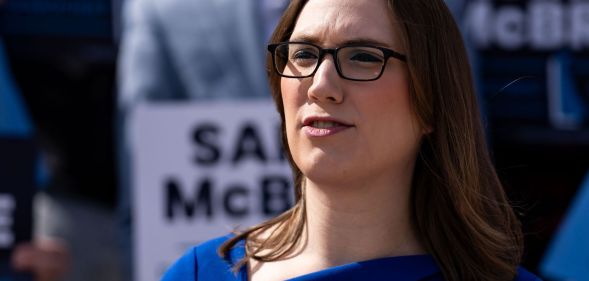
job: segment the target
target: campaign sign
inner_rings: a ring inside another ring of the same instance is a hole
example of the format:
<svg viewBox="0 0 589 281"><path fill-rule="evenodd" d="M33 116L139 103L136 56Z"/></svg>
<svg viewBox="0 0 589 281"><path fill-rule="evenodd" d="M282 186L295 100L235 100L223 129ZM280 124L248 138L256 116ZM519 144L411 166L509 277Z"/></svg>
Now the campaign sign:
<svg viewBox="0 0 589 281"><path fill-rule="evenodd" d="M131 174L134 226L134 280L157 281L168 266L190 247L206 240L257 224L288 209L292 204L294 196L291 172L281 145L279 117L271 100L257 101L178 103L149 103L138 105L130 117Z"/></svg>
<svg viewBox="0 0 589 281"><path fill-rule="evenodd" d="M475 52L474 63L484 106L491 121L492 130L502 139L518 143L540 143L549 144L560 143L586 145L587 139L586 134L572 134L567 132L589 132L589 1L562 0L554 1L473 0L467 2L462 19L466 39Z"/></svg>
<svg viewBox="0 0 589 281"><path fill-rule="evenodd" d="M30 139L17 137L10 137L0 136L0 279L14 281L19 280L29 280L29 274L17 273L13 272L10 266L11 255L14 247L20 242L28 241L31 239L32 227L32 199L34 192L34 168L35 152L33 143Z"/></svg>

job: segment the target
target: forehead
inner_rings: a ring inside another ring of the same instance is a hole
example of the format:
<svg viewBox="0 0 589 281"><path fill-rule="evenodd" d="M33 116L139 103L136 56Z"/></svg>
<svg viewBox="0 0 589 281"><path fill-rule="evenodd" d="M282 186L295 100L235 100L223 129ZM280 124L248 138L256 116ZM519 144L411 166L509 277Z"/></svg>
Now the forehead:
<svg viewBox="0 0 589 281"><path fill-rule="evenodd" d="M309 0L299 15L294 27L290 40L304 39L306 41L311 41L325 47L331 47L343 44L350 41L371 41L378 42L384 46L395 47L398 45L389 8L385 0Z"/></svg>

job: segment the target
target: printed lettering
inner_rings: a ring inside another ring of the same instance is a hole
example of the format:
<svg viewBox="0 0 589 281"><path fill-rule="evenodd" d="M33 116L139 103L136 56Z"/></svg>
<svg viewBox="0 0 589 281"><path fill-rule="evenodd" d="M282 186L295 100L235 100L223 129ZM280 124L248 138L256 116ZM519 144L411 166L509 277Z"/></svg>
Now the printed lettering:
<svg viewBox="0 0 589 281"><path fill-rule="evenodd" d="M172 221L176 217L180 215L190 219L194 217L197 210L204 209L204 213L209 220L212 219L213 213L212 183L210 179L203 179L198 186L196 193L191 199L186 197L186 196L183 192L181 187L175 179L171 178L165 182L165 200L166 212L165 216Z"/></svg>
<svg viewBox="0 0 589 281"><path fill-rule="evenodd" d="M220 160L221 154L220 148L217 146L219 142L218 137L220 129L216 125L212 124L200 124L194 131L192 136L193 140L196 145L196 154L194 160L198 165L202 165L209 166L217 164Z"/></svg>
<svg viewBox="0 0 589 281"><path fill-rule="evenodd" d="M238 185L229 187L227 191L223 197L223 205L224 209L228 215L234 218L241 218L245 216L249 213L248 203L248 196L249 190L243 186ZM237 204L240 202L241 200L241 204Z"/></svg>
<svg viewBox="0 0 589 281"><path fill-rule="evenodd" d="M267 161L267 158L265 154L263 149L264 145L255 128L254 124L245 124L243 128L240 130L241 134L238 138L235 152L231 162L235 165L246 158L250 157L258 160L263 163Z"/></svg>
<svg viewBox="0 0 589 281"><path fill-rule="evenodd" d="M524 16L521 10L516 7L505 7L498 12L496 18L496 31L497 41L498 45L504 48L509 50L516 49L522 46L524 42Z"/></svg>
<svg viewBox="0 0 589 281"><path fill-rule="evenodd" d="M290 200L290 192L291 194L290 182L287 178L279 176L268 176L263 178L261 182L262 191L261 196L262 206L262 210L263 214L269 216L273 216L281 213L289 209L291 205Z"/></svg>

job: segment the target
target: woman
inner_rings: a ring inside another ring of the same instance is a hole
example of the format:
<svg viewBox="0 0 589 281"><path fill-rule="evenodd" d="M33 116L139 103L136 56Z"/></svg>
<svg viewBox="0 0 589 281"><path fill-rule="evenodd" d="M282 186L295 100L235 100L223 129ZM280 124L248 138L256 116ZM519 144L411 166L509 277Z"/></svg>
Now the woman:
<svg viewBox="0 0 589 281"><path fill-rule="evenodd" d="M517 267L521 257L521 230L516 218L506 199L487 152L466 55L459 32L442 0L296 0L291 3L272 36L268 64L273 97L282 118L283 134L294 173L297 199L295 206L282 215L239 234L210 241L191 250L167 272L163 280L448 280L537 280L534 276Z"/></svg>

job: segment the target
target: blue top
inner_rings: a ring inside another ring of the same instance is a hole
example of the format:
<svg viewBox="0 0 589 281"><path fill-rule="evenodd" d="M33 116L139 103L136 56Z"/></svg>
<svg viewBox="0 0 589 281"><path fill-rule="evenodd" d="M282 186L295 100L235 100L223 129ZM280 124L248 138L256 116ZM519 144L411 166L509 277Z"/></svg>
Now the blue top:
<svg viewBox="0 0 589 281"><path fill-rule="evenodd" d="M396 281L444 281L442 274L432 257L428 255L389 257L351 263L300 276L289 280L294 281L325 281L332 280L345 281L360 280L365 281L387 279L394 275ZM248 281L246 266L242 267L240 271L234 274L231 266L245 256L244 242L240 241L230 252L230 260L231 264L219 257L216 251L222 243L232 236L224 236L204 243L189 250L167 270L160 281ZM515 281L541 281L537 277L520 267Z"/></svg>

